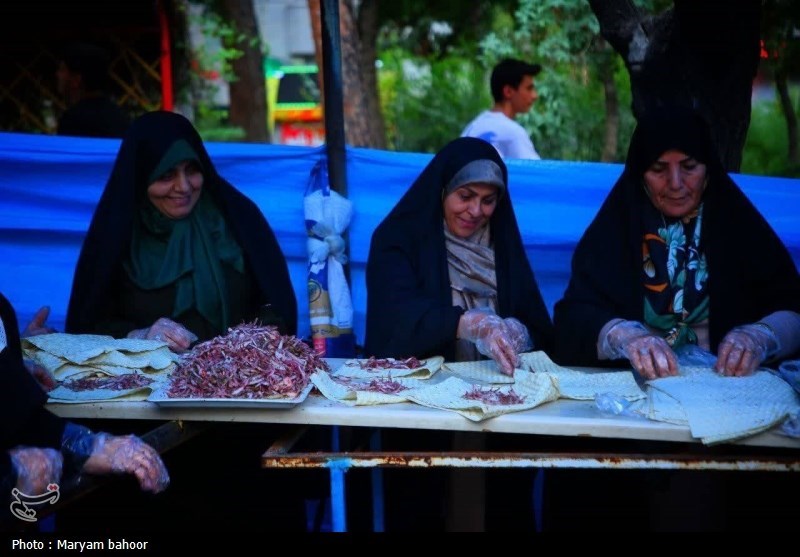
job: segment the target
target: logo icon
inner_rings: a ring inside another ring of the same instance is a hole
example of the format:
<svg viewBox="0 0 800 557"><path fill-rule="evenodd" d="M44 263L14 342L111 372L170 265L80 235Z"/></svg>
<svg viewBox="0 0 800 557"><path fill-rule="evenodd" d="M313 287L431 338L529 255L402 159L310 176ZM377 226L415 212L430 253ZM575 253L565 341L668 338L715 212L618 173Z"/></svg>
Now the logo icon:
<svg viewBox="0 0 800 557"><path fill-rule="evenodd" d="M39 506L49 502L51 505L56 503L60 497L59 486L55 482L47 485L47 489L44 493L36 495L30 495L23 493L16 488L13 488L11 494L13 499L10 505L10 510L13 515L21 520L28 522L37 522L36 511L32 507Z"/></svg>

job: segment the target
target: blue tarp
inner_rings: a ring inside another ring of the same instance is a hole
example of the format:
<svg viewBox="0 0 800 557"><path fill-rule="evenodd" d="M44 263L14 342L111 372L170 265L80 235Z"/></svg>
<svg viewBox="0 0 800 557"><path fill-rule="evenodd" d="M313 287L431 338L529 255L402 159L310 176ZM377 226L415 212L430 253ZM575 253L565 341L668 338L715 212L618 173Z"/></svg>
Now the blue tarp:
<svg viewBox="0 0 800 557"><path fill-rule="evenodd" d="M72 278L81 243L119 147L119 140L92 139L0 133L0 291L10 299L23 327L41 305L51 305L51 324L62 331ZM512 160L508 162L511 194L527 251L549 310L562 294L568 280L570 260L575 245L623 168L617 164ZM303 197L311 169L324 152L319 148L233 143L207 143L208 150L220 173L259 205L272 226L286 255L298 302L300 336L310 335L306 284L307 260ZM431 159L431 155L347 148L348 197L356 208L349 232L355 333L359 344L363 344L366 300L365 267L372 231ZM800 265L800 180L739 175L733 177L769 221Z"/></svg>

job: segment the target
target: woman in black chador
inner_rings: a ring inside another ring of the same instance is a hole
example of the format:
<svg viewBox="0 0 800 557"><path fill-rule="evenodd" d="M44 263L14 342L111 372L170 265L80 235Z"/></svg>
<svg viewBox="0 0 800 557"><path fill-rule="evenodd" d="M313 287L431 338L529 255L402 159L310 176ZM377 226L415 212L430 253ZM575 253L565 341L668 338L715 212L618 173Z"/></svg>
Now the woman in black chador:
<svg viewBox="0 0 800 557"><path fill-rule="evenodd" d="M207 340L244 321L260 320L264 324L276 324L287 334L296 333L296 301L284 257L272 231L258 207L218 174L197 132L188 120L177 114L159 111L142 115L131 126L122 143L110 177L94 215L76 269L66 323L67 333L106 333L113 336L164 340L175 351L185 351L195 339Z"/></svg>

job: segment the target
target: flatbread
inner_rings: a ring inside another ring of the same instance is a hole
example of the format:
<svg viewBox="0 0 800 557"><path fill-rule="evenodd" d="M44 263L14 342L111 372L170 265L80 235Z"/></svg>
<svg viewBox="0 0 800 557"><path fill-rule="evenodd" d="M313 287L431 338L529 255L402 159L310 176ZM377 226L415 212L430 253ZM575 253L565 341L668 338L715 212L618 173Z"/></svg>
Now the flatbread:
<svg viewBox="0 0 800 557"><path fill-rule="evenodd" d="M443 368L465 380L472 382L481 382L499 384L512 384L515 382L514 377L502 373L497 363L493 360L481 360L477 361L457 362L445 362Z"/></svg>
<svg viewBox="0 0 800 557"><path fill-rule="evenodd" d="M115 339L109 336L97 335L72 335L61 333L54 333L24 338L22 344L25 355L52 373L57 380L62 381L77 374L84 374L87 370L92 373L98 372L110 375L129 373L133 370L152 372L172 370L179 357L172 353L166 344L160 341L129 339ZM82 366L88 369L81 370Z"/></svg>
<svg viewBox="0 0 800 557"><path fill-rule="evenodd" d="M386 378L390 376L394 379L404 377L418 379L428 379L434 375L441 367L445 359L439 355L421 360L423 365L417 368L412 369L404 368L384 368L372 370L367 369L363 369L357 364L369 361L365 359L348 360L340 367L335 372L336 375L363 379Z"/></svg>
<svg viewBox="0 0 800 557"><path fill-rule="evenodd" d="M685 426L689 426L689 420L679 401L661 390L653 388L647 388L647 404L645 417L652 420Z"/></svg>
<svg viewBox="0 0 800 557"><path fill-rule="evenodd" d="M103 388L79 390L73 390L62 384L47 393L51 402L66 403L111 402L145 400L155 388L159 387L160 381L152 377L148 377L148 379L154 379L150 384L126 389L113 389ZM135 373L131 375L143 375Z"/></svg>
<svg viewBox="0 0 800 557"><path fill-rule="evenodd" d="M519 353L519 368L527 370L536 373L555 373L567 369L553 362L544 351L534 351L534 352Z"/></svg>
<svg viewBox="0 0 800 557"><path fill-rule="evenodd" d="M462 396L476 386L457 377L451 377L442 382L421 390L412 391L407 395L410 400L421 405L441 409L454 411L475 422L480 421L504 414L529 409L558 398L558 390L548 374L533 374L519 369L515 374L515 384L495 387L504 392L513 389L515 393L526 398L522 403L505 405L492 405L476 400L466 399Z"/></svg>
<svg viewBox="0 0 800 557"><path fill-rule="evenodd" d="M591 372L576 370L557 365L542 351L519 354L520 366L528 371L550 374L557 382L561 398L580 400L593 400L597 395L608 393L629 401L644 399L647 394L639 387L633 374L630 370L625 370L601 372Z"/></svg>
<svg viewBox="0 0 800 557"><path fill-rule="evenodd" d="M408 389L394 394L369 391L358 388L368 384L373 378L366 380L353 379L352 383L347 385L336 381L327 372L319 371L311 375L310 379L321 393L328 399L350 406L373 405L405 402L409 399L405 395L412 390L424 388L429 385L423 380L404 378L391 378Z"/></svg>
<svg viewBox="0 0 800 557"><path fill-rule="evenodd" d="M104 365L76 365L67 363L59 368L54 373L57 380L61 382L68 380L74 380L97 375L117 376L131 373L132 368ZM174 362L166 368L162 369L156 369L149 366L136 370L151 376L167 375L173 371L177 366Z"/></svg>
<svg viewBox="0 0 800 557"><path fill-rule="evenodd" d="M151 340L125 339L116 339L110 336L102 335L75 335L63 333L54 333L23 338L23 346L32 345L41 350L62 358L76 364L81 364L90 361L107 352L118 351L129 353L146 352L154 351L159 348L166 346L165 342Z"/></svg>
<svg viewBox="0 0 800 557"><path fill-rule="evenodd" d="M153 389L152 385L135 389L125 390L116 390L102 389L82 391L73 391L62 386L57 387L48 393L50 403L63 403L76 404L96 402L113 402L144 401L148 398Z"/></svg>
<svg viewBox="0 0 800 557"><path fill-rule="evenodd" d="M686 375L656 379L649 382L651 388L662 391L678 401L687 415L692 435L701 439L705 445L740 439L766 430L783 421L789 415L800 411L800 399L790 386L770 372L760 371L745 377L728 377L719 375L709 368L705 371Z"/></svg>

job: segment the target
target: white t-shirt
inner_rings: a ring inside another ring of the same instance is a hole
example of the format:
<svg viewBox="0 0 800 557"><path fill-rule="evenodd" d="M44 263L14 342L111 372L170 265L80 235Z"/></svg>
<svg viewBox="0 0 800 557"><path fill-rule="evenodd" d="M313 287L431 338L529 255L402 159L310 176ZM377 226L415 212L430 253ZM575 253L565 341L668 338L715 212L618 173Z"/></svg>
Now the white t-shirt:
<svg viewBox="0 0 800 557"><path fill-rule="evenodd" d="M503 158L521 158L538 160L541 158L535 149L530 137L524 128L515 121L509 118L504 113L487 110L478 115L474 120L467 125L462 133L462 137L474 137L482 139L492 144Z"/></svg>

